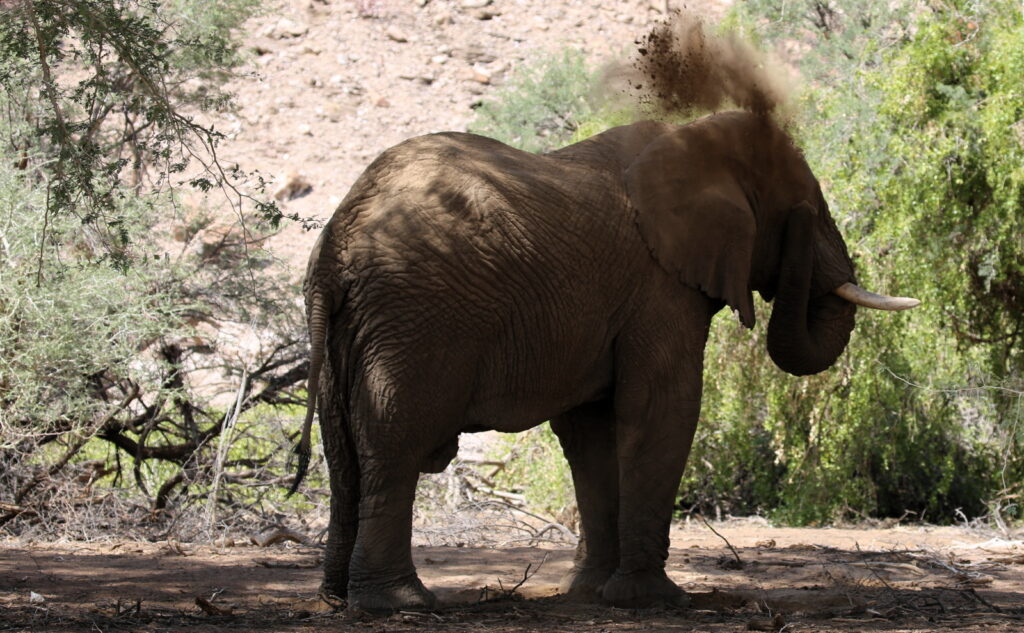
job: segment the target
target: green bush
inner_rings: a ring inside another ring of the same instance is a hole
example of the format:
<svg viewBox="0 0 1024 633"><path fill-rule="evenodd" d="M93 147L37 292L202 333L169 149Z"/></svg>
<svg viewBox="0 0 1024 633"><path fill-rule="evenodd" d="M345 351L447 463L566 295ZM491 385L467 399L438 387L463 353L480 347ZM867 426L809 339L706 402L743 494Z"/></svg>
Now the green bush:
<svg viewBox="0 0 1024 633"><path fill-rule="evenodd" d="M477 110L475 120L469 127L469 131L494 138L523 150L533 152L545 152L565 145L575 134L581 121L591 115L593 109L588 100L593 74L581 51L567 49L558 54L544 57L516 69L508 83L495 93L494 98L481 104Z"/></svg>
<svg viewBox="0 0 1024 633"><path fill-rule="evenodd" d="M750 336L719 316L708 347L703 418L681 495L684 504L717 505L737 514L755 510L792 523L822 522L849 516L904 516L939 522L994 512L1018 518L1023 461L1019 403L1024 387L1021 342L1024 320L1022 151L1024 140L1013 128L1024 116L1021 12L1019 6L995 1L982 11L972 4L956 4L912 15L908 5L890 5L886 20L859 14L877 8L855 3L833 3L830 21L807 36L807 4L791 6L793 23L771 21L767 34L779 39L807 37L814 43L802 63L818 81L802 95L798 135L854 257L863 286L923 298L925 306L905 314L880 314L862 310L848 350L835 368L818 376L796 380L773 369L763 350L763 325ZM887 46L859 45L874 32Z"/></svg>
<svg viewBox="0 0 1024 633"><path fill-rule="evenodd" d="M499 488L522 494L529 506L552 517L558 517L575 504L574 490L569 465L562 452L560 444L548 423L522 433L503 435L502 440L494 449L494 458L504 463L505 467L495 475L494 479Z"/></svg>
<svg viewBox="0 0 1024 633"><path fill-rule="evenodd" d="M85 224L101 226L125 246L127 236L119 230L126 219L118 214L122 199L142 190L167 188L193 164L187 178L198 189L224 188L255 207L262 217L276 223L282 216L276 207L234 187L242 173L217 162L215 148L221 135L184 110L216 110L228 107L231 97L222 90L224 81L240 58L235 37L239 25L258 8L257 0L232 0L213 4L187 0L160 3L135 0L24 0L0 11L0 94L5 98L4 119L9 147L23 170L31 172L46 189L45 216L72 215ZM112 243L109 251L98 254L121 267L130 266L125 250Z"/></svg>
<svg viewBox="0 0 1024 633"><path fill-rule="evenodd" d="M114 527L125 533L139 525L190 531L219 525L222 517L248 521L270 520L284 495L290 439L299 427L289 416L302 401L294 391L307 374L305 335L295 300L300 291L261 246L273 206L241 195L235 200L239 223L217 222L214 212L199 208L186 209L170 185L194 155L206 163L192 183L202 190L232 186L233 175L220 170L213 150L219 136L180 112L227 107L219 85L239 57L233 30L258 7L254 0L233 0L212 6L190 0L166 3L30 0L0 11L0 188L0 503L0 530L87 538ZM292 508L309 506L303 497Z"/></svg>

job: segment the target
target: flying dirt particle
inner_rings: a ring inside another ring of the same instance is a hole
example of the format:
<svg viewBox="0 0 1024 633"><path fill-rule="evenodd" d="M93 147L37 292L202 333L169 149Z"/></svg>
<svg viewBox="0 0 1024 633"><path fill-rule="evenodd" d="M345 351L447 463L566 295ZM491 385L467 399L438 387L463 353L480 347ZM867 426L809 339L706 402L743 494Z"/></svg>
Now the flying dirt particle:
<svg viewBox="0 0 1024 633"><path fill-rule="evenodd" d="M685 10L673 12L665 23L658 24L645 36L637 41L637 55L632 62L615 64L605 70L603 90L606 94L633 92L629 99L634 107L648 114L685 116L731 108L739 108L761 115L780 114L787 102L786 74L783 69L733 33L718 35L708 32L702 19L695 14Z"/></svg>

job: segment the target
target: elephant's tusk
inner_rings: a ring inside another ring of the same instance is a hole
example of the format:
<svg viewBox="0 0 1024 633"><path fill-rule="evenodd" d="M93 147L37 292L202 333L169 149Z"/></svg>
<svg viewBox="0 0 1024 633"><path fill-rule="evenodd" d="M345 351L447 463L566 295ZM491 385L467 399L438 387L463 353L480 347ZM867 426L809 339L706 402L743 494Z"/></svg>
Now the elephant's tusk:
<svg viewBox="0 0 1024 633"><path fill-rule="evenodd" d="M914 298L906 297L893 297L874 293L866 290L852 283L847 282L832 291L843 299L860 306L881 310L894 311L906 310L920 305L920 301Z"/></svg>

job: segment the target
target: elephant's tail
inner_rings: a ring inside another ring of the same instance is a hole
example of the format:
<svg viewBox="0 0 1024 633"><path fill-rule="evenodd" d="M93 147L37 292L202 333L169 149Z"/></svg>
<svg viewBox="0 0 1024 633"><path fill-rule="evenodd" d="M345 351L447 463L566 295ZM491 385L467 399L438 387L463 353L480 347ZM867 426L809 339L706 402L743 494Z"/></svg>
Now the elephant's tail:
<svg viewBox="0 0 1024 633"><path fill-rule="evenodd" d="M306 414L301 433L301 438L294 450L298 457L296 475L288 494L288 497L297 491L306 474L311 456L311 428L318 401L319 380L325 354L328 313L325 297L321 292L315 292L312 296L312 304L310 308L309 327L311 348L309 373L307 383L308 400Z"/></svg>

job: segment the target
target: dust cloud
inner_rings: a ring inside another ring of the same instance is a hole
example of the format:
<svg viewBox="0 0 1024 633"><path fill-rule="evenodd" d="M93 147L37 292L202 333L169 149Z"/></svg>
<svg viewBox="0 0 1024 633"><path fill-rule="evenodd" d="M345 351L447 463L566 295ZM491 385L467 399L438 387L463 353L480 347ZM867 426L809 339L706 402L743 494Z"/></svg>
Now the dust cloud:
<svg viewBox="0 0 1024 633"><path fill-rule="evenodd" d="M606 69L602 91L618 103L624 95L631 105L647 114L667 116L679 115L688 116L730 108L740 108L759 115L774 115L784 118L789 90L785 70L732 33L718 35L708 32L702 19L692 12L682 10L673 12L667 22L658 25L638 41L638 57L631 63L615 64Z"/></svg>

